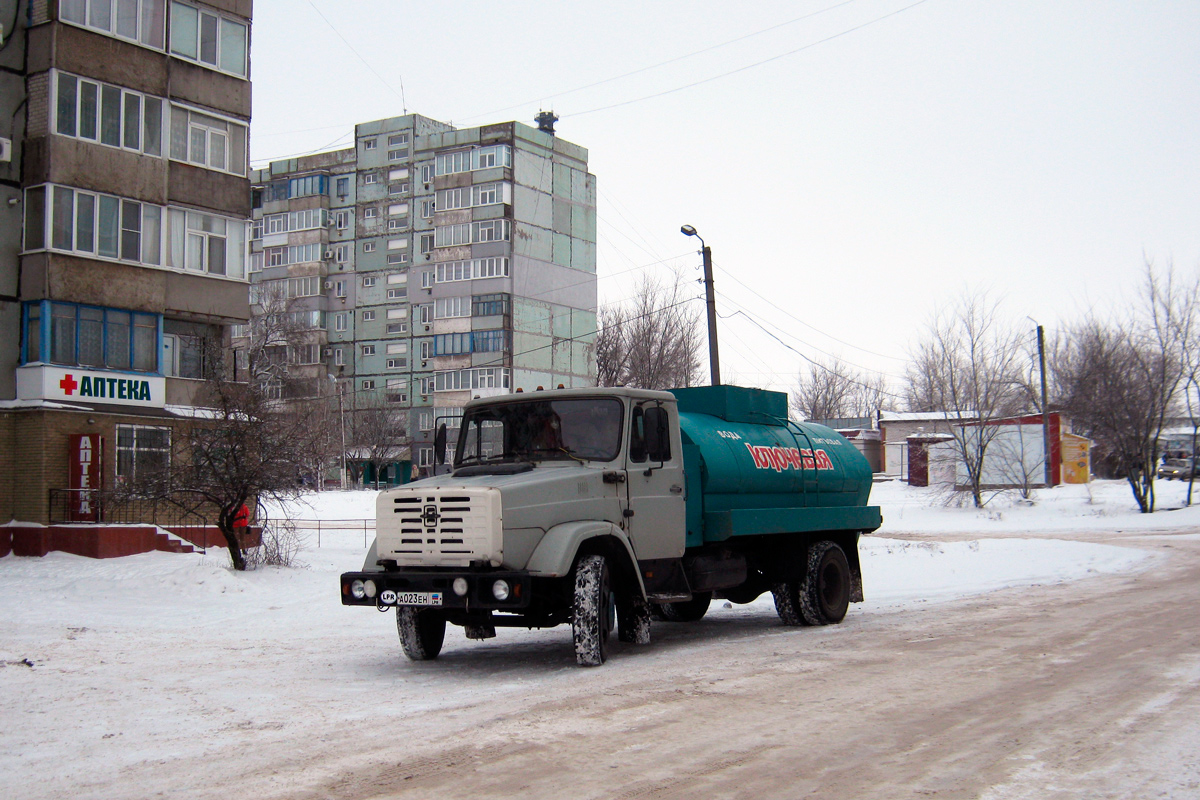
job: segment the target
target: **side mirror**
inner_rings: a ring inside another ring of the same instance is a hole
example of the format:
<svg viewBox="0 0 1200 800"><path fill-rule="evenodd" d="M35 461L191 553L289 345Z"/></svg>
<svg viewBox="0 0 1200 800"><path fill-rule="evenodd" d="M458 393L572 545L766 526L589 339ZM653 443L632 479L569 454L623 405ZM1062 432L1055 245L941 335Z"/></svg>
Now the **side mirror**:
<svg viewBox="0 0 1200 800"><path fill-rule="evenodd" d="M441 423L438 427L434 440L434 452L435 462L440 465L446 463L446 456L445 452L447 440L447 427L445 423Z"/></svg>

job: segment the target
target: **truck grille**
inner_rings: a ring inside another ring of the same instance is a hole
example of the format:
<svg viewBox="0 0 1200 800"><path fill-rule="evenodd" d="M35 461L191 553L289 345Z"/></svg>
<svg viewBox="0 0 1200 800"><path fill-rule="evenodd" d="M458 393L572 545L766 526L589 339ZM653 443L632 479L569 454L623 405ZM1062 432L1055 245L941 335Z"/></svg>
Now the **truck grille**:
<svg viewBox="0 0 1200 800"><path fill-rule="evenodd" d="M500 492L492 488L447 488L413 489L399 488L381 493L377 500L377 557L382 560L395 560L400 566L433 566L464 567L475 561L486 561L498 567L502 560L502 526Z"/></svg>

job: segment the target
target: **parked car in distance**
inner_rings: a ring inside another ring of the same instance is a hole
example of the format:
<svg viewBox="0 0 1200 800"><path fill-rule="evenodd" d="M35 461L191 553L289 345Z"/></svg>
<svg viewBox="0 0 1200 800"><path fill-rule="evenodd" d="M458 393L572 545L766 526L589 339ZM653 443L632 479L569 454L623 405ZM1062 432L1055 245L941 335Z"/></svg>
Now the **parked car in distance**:
<svg viewBox="0 0 1200 800"><path fill-rule="evenodd" d="M1193 477L1195 473L1190 459L1177 459L1166 459L1159 467L1157 471L1157 478L1187 480Z"/></svg>

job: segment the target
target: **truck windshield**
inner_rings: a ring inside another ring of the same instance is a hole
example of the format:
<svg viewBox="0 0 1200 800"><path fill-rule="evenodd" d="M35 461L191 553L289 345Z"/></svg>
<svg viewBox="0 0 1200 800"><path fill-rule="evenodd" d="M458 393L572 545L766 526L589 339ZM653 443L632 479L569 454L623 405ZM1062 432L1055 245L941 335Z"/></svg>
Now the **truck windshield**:
<svg viewBox="0 0 1200 800"><path fill-rule="evenodd" d="M623 406L617 398L575 398L504 403L469 410L463 417L455 467L504 461L581 460L610 461L617 457L621 446Z"/></svg>

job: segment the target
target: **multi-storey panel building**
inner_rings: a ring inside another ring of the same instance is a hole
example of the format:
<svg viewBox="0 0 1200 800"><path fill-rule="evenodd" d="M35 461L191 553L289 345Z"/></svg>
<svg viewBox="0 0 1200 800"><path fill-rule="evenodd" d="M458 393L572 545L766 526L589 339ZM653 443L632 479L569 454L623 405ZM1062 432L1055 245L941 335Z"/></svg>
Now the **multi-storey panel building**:
<svg viewBox="0 0 1200 800"><path fill-rule="evenodd" d="M414 439L414 463L424 468L432 467L432 433L439 417L454 416L470 397L543 387L590 385L594 380L593 340L596 329L596 216L594 176L587 171L587 150L556 137L548 124L541 129L513 122L461 130L415 114L357 125L354 148L275 163L255 173L256 199L252 261L258 313L269 313L272 304L312 321L304 361L291 364L314 391L330 375L360 404L385 403L411 410L408 428ZM319 214L303 231L290 228L294 215Z"/></svg>
<svg viewBox="0 0 1200 800"><path fill-rule="evenodd" d="M163 463L170 448L174 420L190 414L206 371L204 341L220 340L230 325L248 320L248 130L250 111L249 49L252 0L57 0L18 0L0 55L0 135L4 140L0 173L0 518L48 522L50 490L117 485ZM81 480L76 461L95 459Z"/></svg>

